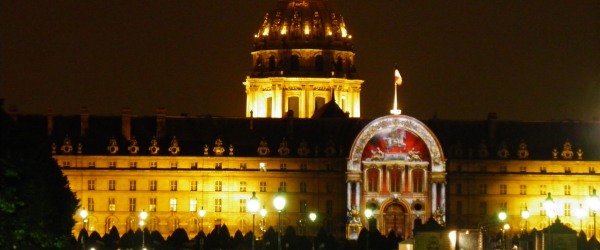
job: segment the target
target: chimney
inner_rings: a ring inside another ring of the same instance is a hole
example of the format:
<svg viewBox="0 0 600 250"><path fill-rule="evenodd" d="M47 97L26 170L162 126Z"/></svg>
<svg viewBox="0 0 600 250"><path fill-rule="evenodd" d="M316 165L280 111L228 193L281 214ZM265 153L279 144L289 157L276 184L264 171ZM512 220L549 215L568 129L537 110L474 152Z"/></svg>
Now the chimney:
<svg viewBox="0 0 600 250"><path fill-rule="evenodd" d="M80 123L81 121L80 129L81 136L83 139L86 135L89 127L89 116L90 116L88 108L84 106L84 107L81 108L80 115Z"/></svg>
<svg viewBox="0 0 600 250"><path fill-rule="evenodd" d="M47 132L49 136L52 136L54 127L54 114L53 109L49 108L47 110Z"/></svg>
<svg viewBox="0 0 600 250"><path fill-rule="evenodd" d="M122 136L127 140L131 140L131 109L126 107L122 108L122 129L121 127L122 132Z"/></svg>
<svg viewBox="0 0 600 250"><path fill-rule="evenodd" d="M157 121L156 128L156 135L157 139L162 139L165 137L166 129L166 108L157 108L156 111L156 117Z"/></svg>

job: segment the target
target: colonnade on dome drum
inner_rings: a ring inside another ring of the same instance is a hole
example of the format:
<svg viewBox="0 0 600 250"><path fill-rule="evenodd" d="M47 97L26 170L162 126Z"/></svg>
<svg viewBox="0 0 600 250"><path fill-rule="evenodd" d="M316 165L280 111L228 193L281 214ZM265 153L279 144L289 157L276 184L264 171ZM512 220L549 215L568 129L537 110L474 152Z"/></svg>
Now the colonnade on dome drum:
<svg viewBox="0 0 600 250"><path fill-rule="evenodd" d="M430 218L434 218L439 224L444 225L446 220L446 199L445 194L446 184L445 159L439 142L430 129L417 119L402 115L390 115L376 119L370 123L359 133L354 142L347 162L346 183L348 217L347 224L347 239L357 239L360 231L363 227L370 229L376 228L383 234L389 234L392 230L398 237L411 238L415 224L423 223ZM372 214L369 219L365 215L365 210L370 210Z"/></svg>

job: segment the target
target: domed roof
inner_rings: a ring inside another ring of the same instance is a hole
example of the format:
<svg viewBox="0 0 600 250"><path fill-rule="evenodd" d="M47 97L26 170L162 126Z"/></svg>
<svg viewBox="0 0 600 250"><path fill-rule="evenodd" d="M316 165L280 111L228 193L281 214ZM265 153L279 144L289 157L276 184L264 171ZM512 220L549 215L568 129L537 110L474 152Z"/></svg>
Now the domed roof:
<svg viewBox="0 0 600 250"><path fill-rule="evenodd" d="M276 9L268 12L265 16L263 22L254 38L254 50L276 49L283 48L297 49L301 48L330 49L352 51L352 37L348 32L342 15L331 10L326 0L280 0L277 4Z"/></svg>

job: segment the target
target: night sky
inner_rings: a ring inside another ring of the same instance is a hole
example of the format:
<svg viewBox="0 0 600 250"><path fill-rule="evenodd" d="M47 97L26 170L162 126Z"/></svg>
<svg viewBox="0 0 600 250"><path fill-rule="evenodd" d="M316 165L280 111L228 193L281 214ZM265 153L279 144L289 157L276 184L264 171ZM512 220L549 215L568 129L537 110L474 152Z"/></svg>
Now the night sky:
<svg viewBox="0 0 600 250"><path fill-rule="evenodd" d="M357 69L364 82L361 97L362 117L371 118L389 114L393 98L393 70L396 63L403 77L403 83L399 88L399 106L405 115L426 119L435 116L444 119L485 119L489 112L496 112L499 119L532 121L573 119L587 121L600 117L600 1L409 1L387 0L333 0L329 3L344 16L349 33L353 36ZM253 35L257 32L265 13L276 5L276 0L116 1L36 1L0 0L0 34L1 58L0 97L5 99L5 108L14 104L22 114L45 114L49 107L57 114L78 114L83 105L94 115L120 115L121 107L130 107L134 115L153 115L156 107L165 107L168 114L211 115L229 117L243 117L245 108L245 90L242 83L252 66L250 53Z"/></svg>

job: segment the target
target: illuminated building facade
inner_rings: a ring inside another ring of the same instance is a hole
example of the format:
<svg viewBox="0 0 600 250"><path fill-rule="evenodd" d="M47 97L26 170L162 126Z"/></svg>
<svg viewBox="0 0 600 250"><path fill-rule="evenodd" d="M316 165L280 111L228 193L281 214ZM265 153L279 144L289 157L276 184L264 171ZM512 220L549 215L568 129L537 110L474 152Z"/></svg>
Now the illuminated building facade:
<svg viewBox="0 0 600 250"><path fill-rule="evenodd" d="M246 117L265 117L282 118L289 111L293 112L294 117L309 118L313 116L314 112L330 101L335 100L340 108L351 117L360 117L360 93L363 80L358 79L358 74L355 67L352 37L348 32L343 16L331 10L327 1L279 1L276 8L265 15L264 20L254 38L254 44L252 54L253 70L244 83L247 95L246 110Z"/></svg>

